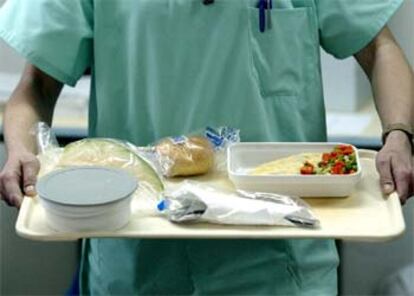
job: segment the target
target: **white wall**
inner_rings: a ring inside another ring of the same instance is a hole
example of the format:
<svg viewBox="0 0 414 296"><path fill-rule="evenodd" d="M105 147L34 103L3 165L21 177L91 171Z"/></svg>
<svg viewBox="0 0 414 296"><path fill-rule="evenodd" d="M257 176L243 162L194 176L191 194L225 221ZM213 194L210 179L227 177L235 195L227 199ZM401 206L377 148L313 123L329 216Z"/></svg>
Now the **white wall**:
<svg viewBox="0 0 414 296"><path fill-rule="evenodd" d="M0 72L18 73L22 70L24 63L23 59L19 56L3 42L0 42ZM5 2L5 0L0 0L0 6L2 6Z"/></svg>
<svg viewBox="0 0 414 296"><path fill-rule="evenodd" d="M20 73L23 68L24 64L24 60L19 56L9 47L3 42L0 42L0 72L15 73Z"/></svg>
<svg viewBox="0 0 414 296"><path fill-rule="evenodd" d="M389 24L399 43L404 50L406 55L407 56L412 67L414 67L414 0L405 0L403 5L401 8L391 20Z"/></svg>
<svg viewBox="0 0 414 296"><path fill-rule="evenodd" d="M0 42L0 72L15 73L20 73L23 67L24 63L23 59L22 59L18 56L7 46L6 46L4 42Z"/></svg>

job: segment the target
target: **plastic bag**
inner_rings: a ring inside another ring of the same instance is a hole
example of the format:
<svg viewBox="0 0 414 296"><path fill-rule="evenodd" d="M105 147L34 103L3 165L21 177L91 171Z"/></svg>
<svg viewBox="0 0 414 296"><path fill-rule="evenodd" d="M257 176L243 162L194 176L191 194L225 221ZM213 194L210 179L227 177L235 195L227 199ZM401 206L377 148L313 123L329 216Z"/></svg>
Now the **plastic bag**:
<svg viewBox="0 0 414 296"><path fill-rule="evenodd" d="M40 176L44 175L54 170L70 167L92 165L124 169L138 178L139 185L134 195L141 198L145 198L148 206L149 205L152 209L159 199L160 194L164 189L163 183L157 172L149 162L141 156L136 153L135 146L127 142L113 139L103 138L89 138L80 140L69 144L65 148L60 148L57 143L56 139L51 130L45 123L40 123L36 126L35 131L39 153L38 157L41 164Z"/></svg>
<svg viewBox="0 0 414 296"><path fill-rule="evenodd" d="M33 128L31 132L35 137L37 145L38 157L41 165L40 167L39 176L42 176L52 171L57 167L63 148L59 147L57 140L54 134L50 128L47 124L43 122L38 122Z"/></svg>
<svg viewBox="0 0 414 296"><path fill-rule="evenodd" d="M240 142L240 130L230 127L220 127L216 129L209 127L208 126L204 132L205 137L209 139L209 140L213 145L215 153L215 172L227 174L227 154L228 148L231 144Z"/></svg>
<svg viewBox="0 0 414 296"><path fill-rule="evenodd" d="M306 203L298 198L291 197L270 193L257 193L241 191L233 192L206 186L198 182L192 181L185 181L177 188L165 193L165 199L158 204L158 210L165 214L170 221L179 223L193 221L202 221L220 224L247 225L274 225L308 227L318 227L319 223Z"/></svg>
<svg viewBox="0 0 414 296"><path fill-rule="evenodd" d="M222 127L216 130L212 128L207 128L203 133L164 138L157 142L153 147L143 148L138 148L139 151L148 158L152 160L154 164L165 177L176 177L193 176L205 174L213 170L218 171L226 171L226 149L232 143L240 141L239 134L239 130L227 127Z"/></svg>

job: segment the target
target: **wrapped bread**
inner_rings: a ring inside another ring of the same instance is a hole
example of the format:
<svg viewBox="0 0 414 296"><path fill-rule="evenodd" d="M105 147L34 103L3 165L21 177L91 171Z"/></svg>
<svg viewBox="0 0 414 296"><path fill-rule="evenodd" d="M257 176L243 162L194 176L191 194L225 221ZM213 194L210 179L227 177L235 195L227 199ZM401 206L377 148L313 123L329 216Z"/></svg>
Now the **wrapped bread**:
<svg viewBox="0 0 414 296"><path fill-rule="evenodd" d="M207 138L198 136L184 137L180 137L162 139L155 147L155 149L162 167L163 174L168 177L201 175L206 173L214 166L214 151L210 142Z"/></svg>

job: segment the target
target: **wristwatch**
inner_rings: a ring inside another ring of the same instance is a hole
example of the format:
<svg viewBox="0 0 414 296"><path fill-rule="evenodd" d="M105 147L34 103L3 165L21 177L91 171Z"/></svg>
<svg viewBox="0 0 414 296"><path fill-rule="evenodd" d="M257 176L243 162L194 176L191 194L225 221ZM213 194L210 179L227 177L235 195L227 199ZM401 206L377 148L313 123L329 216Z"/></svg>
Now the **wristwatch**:
<svg viewBox="0 0 414 296"><path fill-rule="evenodd" d="M406 124L400 123L396 123L394 124L390 124L386 125L383 131L382 136L382 143L385 144L387 136L388 136L390 132L397 130L404 132L408 137L410 141L411 144L413 144L413 130L412 126Z"/></svg>

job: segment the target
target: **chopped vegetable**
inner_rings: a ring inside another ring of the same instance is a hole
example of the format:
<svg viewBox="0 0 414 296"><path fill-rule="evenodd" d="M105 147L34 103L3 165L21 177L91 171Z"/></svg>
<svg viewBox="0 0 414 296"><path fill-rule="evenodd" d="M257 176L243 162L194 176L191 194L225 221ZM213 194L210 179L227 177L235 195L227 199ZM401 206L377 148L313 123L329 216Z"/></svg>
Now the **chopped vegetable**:
<svg viewBox="0 0 414 296"><path fill-rule="evenodd" d="M328 163L331 158L331 157L330 153L323 153L322 157L322 161Z"/></svg>
<svg viewBox="0 0 414 296"><path fill-rule="evenodd" d="M317 174L331 174L335 175L352 174L357 172L357 167L355 151L351 145L338 145L330 152L322 154L322 159L318 164L316 169L311 163L306 161L300 169L300 173L304 175Z"/></svg>
<svg viewBox="0 0 414 296"><path fill-rule="evenodd" d="M300 171L302 175L303 174L313 174L315 173L314 169L314 165L307 161L306 161Z"/></svg>

